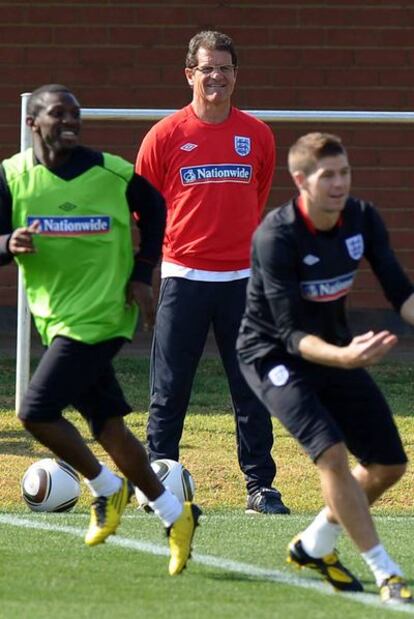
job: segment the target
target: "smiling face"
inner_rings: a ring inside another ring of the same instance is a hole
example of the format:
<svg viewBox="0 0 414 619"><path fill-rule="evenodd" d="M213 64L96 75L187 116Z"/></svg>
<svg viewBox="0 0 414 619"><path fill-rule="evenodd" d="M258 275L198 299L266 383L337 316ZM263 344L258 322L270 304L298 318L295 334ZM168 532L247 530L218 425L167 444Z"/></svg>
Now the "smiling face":
<svg viewBox="0 0 414 619"><path fill-rule="evenodd" d="M69 154L79 143L79 136L81 123L80 116L80 106L76 98L70 92L45 92L42 96L42 101L43 105L35 116L28 116L27 121L32 130L33 134L34 146L55 155L62 155Z"/></svg>
<svg viewBox="0 0 414 619"><path fill-rule="evenodd" d="M230 108L231 102L231 96L235 87L236 79L237 69L233 67L231 52L204 48L200 47L197 53L197 66L193 68L186 68L185 73L189 84L193 89L193 103L198 108L208 108L213 106ZM208 71L207 67L211 67L211 71Z"/></svg>
<svg viewBox="0 0 414 619"><path fill-rule="evenodd" d="M329 156L319 159L314 169L307 176L302 172L296 172L293 178L304 200L304 203L309 215L317 227L328 227L336 222L344 207L350 191L351 183L351 170L346 154L340 154L333 156Z"/></svg>

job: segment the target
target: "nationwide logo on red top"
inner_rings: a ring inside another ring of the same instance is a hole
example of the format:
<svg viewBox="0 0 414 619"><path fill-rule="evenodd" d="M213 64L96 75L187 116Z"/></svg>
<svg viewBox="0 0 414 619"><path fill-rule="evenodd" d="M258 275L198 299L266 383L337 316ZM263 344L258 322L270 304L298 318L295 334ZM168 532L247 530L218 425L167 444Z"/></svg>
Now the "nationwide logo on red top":
<svg viewBox="0 0 414 619"><path fill-rule="evenodd" d="M75 217L49 216L30 216L26 218L28 227L36 221L40 222L40 234L51 236L75 236L88 235L105 234L109 232L111 228L111 217L105 216L79 216Z"/></svg>
<svg viewBox="0 0 414 619"><path fill-rule="evenodd" d="M238 183L250 183L252 178L252 165L230 164L209 164L185 167L180 169L180 173L181 181L184 186L205 183L225 183L229 182Z"/></svg>

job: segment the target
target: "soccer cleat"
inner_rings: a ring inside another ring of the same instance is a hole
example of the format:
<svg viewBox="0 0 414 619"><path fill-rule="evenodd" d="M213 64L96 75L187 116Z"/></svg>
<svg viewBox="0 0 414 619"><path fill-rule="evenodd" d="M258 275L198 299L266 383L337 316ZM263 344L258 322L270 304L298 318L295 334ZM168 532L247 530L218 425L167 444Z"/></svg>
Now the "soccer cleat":
<svg viewBox="0 0 414 619"><path fill-rule="evenodd" d="M380 586L380 595L381 601L387 604L409 603L411 604L414 602L412 593L407 584L406 580L402 576L393 575L386 579Z"/></svg>
<svg viewBox="0 0 414 619"><path fill-rule="evenodd" d="M261 488L260 490L248 496L247 505L245 512L248 514L270 514L275 515L290 514L290 509L284 505L279 491L273 488Z"/></svg>
<svg viewBox="0 0 414 619"><path fill-rule="evenodd" d="M115 493L107 497L103 496L96 497L91 506L91 517L89 527L85 537L85 543L90 546L96 545L103 542L109 535L114 534L120 522L120 518L128 503L133 492L132 486L128 480L123 478L120 489Z"/></svg>
<svg viewBox="0 0 414 619"><path fill-rule="evenodd" d="M363 586L339 560L336 550L331 553L320 558L314 558L309 556L304 550L299 535L292 540L288 546L288 552L287 561L299 568L307 567L320 573L324 579L332 585L335 589L340 591L357 592L363 591Z"/></svg>
<svg viewBox="0 0 414 619"><path fill-rule="evenodd" d="M184 502L183 507L183 511L179 517L171 526L167 528L167 534L169 541L170 552L169 573L171 576L180 574L186 566L188 560L191 556L191 545L195 530L198 525L198 521L201 514L201 509L196 505L189 502Z"/></svg>

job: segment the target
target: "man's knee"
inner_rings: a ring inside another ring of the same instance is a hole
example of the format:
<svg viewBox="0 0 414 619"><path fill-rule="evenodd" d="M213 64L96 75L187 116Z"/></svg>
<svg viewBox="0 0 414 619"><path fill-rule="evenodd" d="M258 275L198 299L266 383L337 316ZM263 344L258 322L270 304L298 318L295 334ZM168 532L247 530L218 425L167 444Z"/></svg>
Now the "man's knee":
<svg viewBox="0 0 414 619"><path fill-rule="evenodd" d="M92 430L94 438L106 449L112 446L124 443L129 432L123 417L109 417L100 423L93 426Z"/></svg>
<svg viewBox="0 0 414 619"><path fill-rule="evenodd" d="M400 463L402 464L390 465L373 464L366 467L366 473L373 483L384 488L388 488L397 483L402 477L406 471L407 467L407 463Z"/></svg>
<svg viewBox="0 0 414 619"><path fill-rule="evenodd" d="M316 460L316 464L321 473L328 472L336 474L350 473L347 450L343 442L328 447Z"/></svg>

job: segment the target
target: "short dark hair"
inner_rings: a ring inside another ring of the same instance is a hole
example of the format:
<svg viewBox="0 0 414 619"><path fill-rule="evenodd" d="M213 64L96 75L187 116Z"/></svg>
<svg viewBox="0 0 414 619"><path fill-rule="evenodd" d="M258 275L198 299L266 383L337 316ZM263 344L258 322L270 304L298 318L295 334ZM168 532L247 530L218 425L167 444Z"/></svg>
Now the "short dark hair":
<svg viewBox="0 0 414 619"><path fill-rule="evenodd" d="M315 169L319 160L325 157L346 154L346 150L340 138L333 134L317 132L312 132L300 137L291 147L288 154L288 165L290 173L301 172L308 176Z"/></svg>
<svg viewBox="0 0 414 619"><path fill-rule="evenodd" d="M32 117L36 117L40 111L40 110L44 108L44 95L50 93L63 92L67 93L72 94L70 90L66 86L59 84L52 83L54 84L47 84L39 87L32 92L28 100L27 105L27 115Z"/></svg>
<svg viewBox="0 0 414 619"><path fill-rule="evenodd" d="M232 58L232 64L237 68L237 56L232 39L227 35L217 31L208 30L202 31L193 36L189 43L188 48L185 65L188 68L192 68L198 65L197 55L200 48L204 48L210 50L226 51L230 53Z"/></svg>

